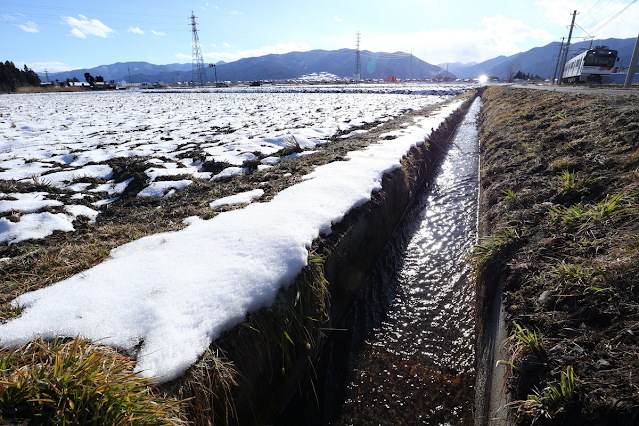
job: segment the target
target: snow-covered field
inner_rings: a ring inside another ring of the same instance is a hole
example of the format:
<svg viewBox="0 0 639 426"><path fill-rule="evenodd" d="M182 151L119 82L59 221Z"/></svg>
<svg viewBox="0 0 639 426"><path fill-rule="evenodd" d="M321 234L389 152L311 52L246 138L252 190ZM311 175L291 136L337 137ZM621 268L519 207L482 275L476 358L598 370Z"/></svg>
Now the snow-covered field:
<svg viewBox="0 0 639 426"><path fill-rule="evenodd" d="M243 209L225 212L209 220L187 219L188 227L182 231L146 237L116 249L105 263L53 286L21 296L13 304L27 306L21 317L0 326L2 345L22 343L39 333L45 338L80 335L132 351L142 341L137 368L164 381L180 375L226 329L241 321L247 312L271 304L279 288L290 283L306 263L307 248L320 233L328 233L332 223L339 222L348 211L366 202L380 186L383 174L396 168L410 147L420 143L458 104L443 108L439 114L418 121L393 134L398 137L347 155L350 161L329 163L306 176L304 181L279 193L270 203L254 203ZM94 220L102 206L115 201L130 182L111 182L112 168L104 162L117 157L140 156L147 158L148 186L137 196L163 196L168 191L190 185L188 179L154 181L161 175L213 179L241 172L245 160L260 160L265 168L280 160L270 155L282 149L292 134L304 149L314 149L330 137L366 123L384 122L406 110L423 108L446 97L424 95L317 93L172 93L112 92L0 96L0 180L38 180L66 190L53 200L46 192L0 193L0 213L20 212L19 222L0 217L0 243L12 243L31 238L42 238L56 230L73 231L73 218L81 214ZM229 166L217 175L202 171L202 151L208 161L223 162ZM246 203L262 195L259 189L226 201ZM48 206L63 207L64 213L39 212ZM98 183L81 182L83 177L99 178Z"/></svg>
<svg viewBox="0 0 639 426"><path fill-rule="evenodd" d="M243 163L247 160L261 160L265 168L279 160L268 156L283 148L292 135L306 149L311 149L337 133L369 123L386 121L408 109L418 109L441 100L441 96L387 94L398 86L357 86L356 90L373 91L377 93L303 93L310 90L329 91L336 89L332 86L287 86L281 89L291 93L272 93L277 87L237 89L233 92L202 92L184 91L176 93L112 92L55 94L33 94L0 96L0 180L24 180L45 183L66 190L67 196L50 200L47 193L30 194L0 193L0 214L15 211L23 213L19 223L0 217L0 242L16 242L29 238L45 237L55 230L70 231L75 217L80 214L94 218L103 205L117 200L130 181L118 182L111 180L113 169L105 162L113 158L139 156L148 158L148 187L137 196L160 196L193 183L185 177L212 179L244 172ZM454 93L466 88L457 86L412 86L424 93L432 91ZM203 160L225 163L228 167L216 175L202 171ZM36 213L43 207L61 203L69 207L65 213ZM98 178L100 183L81 182L83 177ZM166 176L182 176L182 179L172 180ZM82 209L72 206L84 204Z"/></svg>

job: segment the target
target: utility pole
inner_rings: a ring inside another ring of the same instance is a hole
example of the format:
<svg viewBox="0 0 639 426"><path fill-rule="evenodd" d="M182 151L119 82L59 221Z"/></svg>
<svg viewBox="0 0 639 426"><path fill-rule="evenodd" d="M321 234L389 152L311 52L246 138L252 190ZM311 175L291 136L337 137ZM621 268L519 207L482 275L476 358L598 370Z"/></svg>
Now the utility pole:
<svg viewBox="0 0 639 426"><path fill-rule="evenodd" d="M552 84L557 84L555 80L560 61L561 61L562 56L563 44L565 37L562 37L562 39L559 51L558 58L554 73L553 75Z"/></svg>
<svg viewBox="0 0 639 426"><path fill-rule="evenodd" d="M216 64L209 64L209 67L213 67L214 68L215 76L216 87L218 86L218 82L216 68Z"/></svg>
<svg viewBox="0 0 639 426"><path fill-rule="evenodd" d="M192 10L191 21L193 38L192 57L192 80L193 84L203 85L207 80L207 76L203 61L196 24L195 17Z"/></svg>
<svg viewBox="0 0 639 426"><path fill-rule="evenodd" d="M632 84L635 72L637 67L637 63L639 60L639 36L638 36L633 52L630 65L629 66L627 76L625 81L624 88L629 88Z"/></svg>
<svg viewBox="0 0 639 426"><path fill-rule="evenodd" d="M412 50L410 55L409 70L409 80L413 79L412 78L412 59L413 55L412 54Z"/></svg>
<svg viewBox="0 0 639 426"><path fill-rule="evenodd" d="M361 72L360 51L360 32L356 32L356 59L353 78L355 82L359 82L361 78Z"/></svg>
<svg viewBox="0 0 639 426"><path fill-rule="evenodd" d="M568 39L566 44L564 57L561 63L561 65L558 84L560 85L562 80L563 75L566 61L567 61L571 39L572 33L577 12L576 9L573 13L572 23L571 24L569 32Z"/></svg>
<svg viewBox="0 0 639 426"><path fill-rule="evenodd" d="M131 74L130 71L130 67L128 67L128 72L130 81L129 82L131 86L132 84Z"/></svg>

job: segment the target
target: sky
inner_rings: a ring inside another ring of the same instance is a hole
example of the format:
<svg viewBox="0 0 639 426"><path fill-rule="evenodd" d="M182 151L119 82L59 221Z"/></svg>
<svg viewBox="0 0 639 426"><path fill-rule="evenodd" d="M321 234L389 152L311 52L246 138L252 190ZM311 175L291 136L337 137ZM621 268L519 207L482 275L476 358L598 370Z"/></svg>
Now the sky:
<svg viewBox="0 0 639 426"><path fill-rule="evenodd" d="M319 2L240 0L221 2L215 0L155 1L134 1L114 0L100 3L72 0L0 0L0 61L10 60L19 66L26 64L36 71L55 72L111 64L117 62L143 61L155 64L191 63L193 45L191 11L195 14L201 50L205 63L227 62L266 54L323 49L356 48L356 32L361 34L360 49L387 52L409 52L432 65L447 62L480 62L501 55L510 55L556 41L567 35L573 9L578 11L573 37L620 38L638 37L639 3L635 0L534 0L530 1L424 0L407 0L400 2L369 0L326 0Z"/></svg>

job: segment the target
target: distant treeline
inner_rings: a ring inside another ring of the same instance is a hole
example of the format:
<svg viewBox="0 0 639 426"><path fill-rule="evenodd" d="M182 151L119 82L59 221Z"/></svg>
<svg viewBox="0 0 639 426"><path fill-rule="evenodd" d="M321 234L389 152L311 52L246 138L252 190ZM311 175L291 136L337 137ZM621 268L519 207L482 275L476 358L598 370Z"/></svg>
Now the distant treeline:
<svg viewBox="0 0 639 426"><path fill-rule="evenodd" d="M31 86L40 86L41 81L38 75L32 69L28 68L26 64L22 70L16 68L13 62L7 61L4 63L0 62L0 92L14 92L18 87Z"/></svg>

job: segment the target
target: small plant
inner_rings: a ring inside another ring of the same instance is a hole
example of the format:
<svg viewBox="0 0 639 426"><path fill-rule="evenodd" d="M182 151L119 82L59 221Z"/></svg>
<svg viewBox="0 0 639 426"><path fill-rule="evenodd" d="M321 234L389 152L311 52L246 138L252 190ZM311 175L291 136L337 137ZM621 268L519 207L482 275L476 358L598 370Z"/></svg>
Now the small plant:
<svg viewBox="0 0 639 426"><path fill-rule="evenodd" d="M591 282L598 277L605 277L604 271L580 265L568 264L562 262L558 267L554 268L553 273L555 276L567 282L585 285L587 283Z"/></svg>
<svg viewBox="0 0 639 426"><path fill-rule="evenodd" d="M537 331L532 331L526 328L522 327L514 321L515 331L513 335L514 339L520 343L531 349L535 353L542 353L545 349L545 343L543 337L541 333Z"/></svg>
<svg viewBox="0 0 639 426"><path fill-rule="evenodd" d="M512 227L503 228L493 235L488 237L483 237L466 259L476 262L476 273L479 274L483 273L491 262L500 254L513 244L522 238L525 234Z"/></svg>
<svg viewBox="0 0 639 426"><path fill-rule="evenodd" d="M561 175L558 176L561 182L559 189L560 192L568 192L574 190L576 186L576 179L578 175L577 173L571 173L567 170L563 170Z"/></svg>
<svg viewBox="0 0 639 426"><path fill-rule="evenodd" d="M556 114L555 114L554 118L557 120L564 120L567 118L567 114L565 110L562 110L562 111Z"/></svg>
<svg viewBox="0 0 639 426"><path fill-rule="evenodd" d="M517 201L517 197L513 190L509 189L510 190L506 190L502 191L504 195L504 200L508 203L510 204L515 202Z"/></svg>
<svg viewBox="0 0 639 426"><path fill-rule="evenodd" d="M596 223L608 217L615 212L625 209L627 207L619 203L625 193L621 192L609 200L597 204L584 207L579 205L575 205L565 208L561 207L557 208L550 208L551 217L553 221L561 223L569 228L573 228L579 225L583 227L589 224Z"/></svg>
<svg viewBox="0 0 639 426"><path fill-rule="evenodd" d="M285 139L284 150L284 155L289 155L293 153L298 153L302 152L302 148L297 140L294 135L290 134L290 135L284 138Z"/></svg>
<svg viewBox="0 0 639 426"><path fill-rule="evenodd" d="M556 406L551 412L551 406L556 403L570 399L574 392L577 379L576 379L572 366L568 366L565 373L561 372L561 379L559 387L554 386L549 383L548 386L541 391L535 390L526 400L514 401L507 405L516 407L516 418L522 415L526 415L537 419L541 415L547 418L551 418L553 414L559 413L562 409L556 410Z"/></svg>

